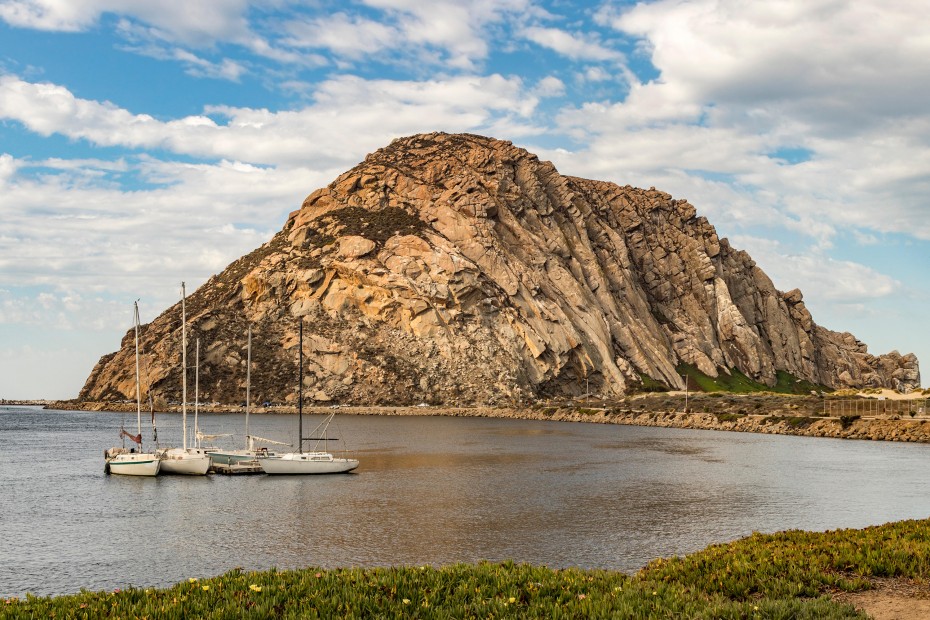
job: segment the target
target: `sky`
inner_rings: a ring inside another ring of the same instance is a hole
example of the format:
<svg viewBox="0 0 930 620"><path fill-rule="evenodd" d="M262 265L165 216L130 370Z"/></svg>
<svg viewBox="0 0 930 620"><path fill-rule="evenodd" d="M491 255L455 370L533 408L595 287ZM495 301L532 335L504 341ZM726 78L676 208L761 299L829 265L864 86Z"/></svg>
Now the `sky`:
<svg viewBox="0 0 930 620"><path fill-rule="evenodd" d="M398 136L434 131L478 133L513 142L553 162L562 174L657 188L690 201L735 247L747 251L781 291L799 288L818 325L855 334L875 354L898 350L930 363L927 310L930 299L930 18L924 0L770 0L658 0L653 2L536 0L159 0L0 0L0 399L75 398L99 357L116 350L132 322L132 302L138 299L144 323L179 299L181 280L191 292L227 264L270 239L305 197Z"/></svg>

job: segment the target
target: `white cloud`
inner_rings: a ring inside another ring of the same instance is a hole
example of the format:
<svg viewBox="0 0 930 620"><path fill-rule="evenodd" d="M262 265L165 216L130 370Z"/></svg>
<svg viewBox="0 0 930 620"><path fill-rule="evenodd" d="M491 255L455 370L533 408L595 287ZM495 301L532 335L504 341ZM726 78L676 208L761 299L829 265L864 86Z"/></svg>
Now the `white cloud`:
<svg viewBox="0 0 930 620"><path fill-rule="evenodd" d="M623 54L605 47L596 41L586 40L584 37L555 28L532 26L521 30L520 35L541 46L552 50L573 60L594 61L606 61L619 62L624 59Z"/></svg>
<svg viewBox="0 0 930 620"><path fill-rule="evenodd" d="M16 172L19 166L16 160L11 155L4 153L0 153L0 188L2 188L6 181L12 177Z"/></svg>
<svg viewBox="0 0 930 620"><path fill-rule="evenodd" d="M73 138L84 138L105 146L119 145L130 146L159 146L165 141L159 133L161 124L149 115L133 115L111 104L79 99L64 87L48 83L35 84L23 81L13 75L0 76L0 116L21 122L30 130L45 136L58 132Z"/></svg>
<svg viewBox="0 0 930 620"><path fill-rule="evenodd" d="M328 170L336 163L355 164L358 154L380 147L395 137L440 128L451 131L476 131L493 127L513 127L517 133L521 121L500 120L529 117L539 100L528 94L520 80L493 75L485 77L459 77L426 82L368 81L346 75L320 84L315 93L316 104L301 110L277 112L267 110L217 106L206 109L207 116L192 116L164 122L145 114L134 114L111 104L77 98L65 88L52 84L26 82L14 76L0 76L0 117L18 121L32 131L46 136L57 133L73 139L83 139L100 146L166 149L179 154L271 164L314 165ZM223 123L216 122L210 116L222 117Z"/></svg>
<svg viewBox="0 0 930 620"><path fill-rule="evenodd" d="M751 255L779 289L785 291L800 287L805 296L818 302L842 303L861 302L889 297L901 293L903 286L901 282L866 265L851 261L837 260L821 253L815 248L803 254L787 254L780 243L771 239L735 235L731 240L735 247L745 248L752 247Z"/></svg>
<svg viewBox="0 0 930 620"><path fill-rule="evenodd" d="M340 12L335 14L313 19L301 19L290 22L285 25L288 36L279 41L282 45L296 48L327 49L340 56L356 60L398 45L401 34L396 28L376 21Z"/></svg>
<svg viewBox="0 0 930 620"><path fill-rule="evenodd" d="M651 86L667 91L667 96L735 107L732 123L743 113L761 105L766 113L784 114L828 128L854 131L889 117L923 113L930 86L926 80L914 80L914 76L930 74L930 41L923 31L925 8L918 3L885 3L875 0L847 3L824 0L804 2L747 3L736 0L663 1L639 5L614 17L610 22L621 32L645 38L654 65L661 71L661 79Z"/></svg>
<svg viewBox="0 0 930 620"><path fill-rule="evenodd" d="M117 16L116 31L129 43L121 49L164 60L182 61L193 76L236 80L246 70L234 59L208 60L191 49L216 51L220 44L229 44L238 52L248 52L283 64L289 69L324 66L333 63L344 68L344 60L357 61L364 58L410 66L444 65L452 70L473 72L488 56L494 26L547 14L533 6L532 0L439 0L428 3L411 0L366 0L369 9L363 17L351 4L336 12L328 12L324 7L277 0L165 0L161 2L142 2L138 0L0 0L0 19L15 27L70 32L86 31L98 25L105 14ZM250 23L249 18L266 8L276 9L266 17ZM322 50L337 56L331 60L320 54L305 54L308 49Z"/></svg>
<svg viewBox="0 0 930 620"><path fill-rule="evenodd" d="M187 73L195 77L201 77L239 81L240 77L246 72L246 68L240 63L227 58L222 60L218 63L211 62L185 50L175 49L172 54L173 58L180 61L188 66Z"/></svg>
<svg viewBox="0 0 930 620"><path fill-rule="evenodd" d="M443 61L451 67L462 70L471 71L488 56L489 48L486 27L514 16L524 17L534 12L531 2L527 0L435 0L429 3L418 0L363 0L368 6L384 10L403 34L404 43L443 51Z"/></svg>
<svg viewBox="0 0 930 620"><path fill-rule="evenodd" d="M99 16L101 10L98 6L100 2L86 2L63 0L4 0L0 5L0 19L13 26L44 30L75 31L83 29L93 24Z"/></svg>
<svg viewBox="0 0 930 620"><path fill-rule="evenodd" d="M557 97L565 94L565 84L559 79L553 76L547 76L539 81L534 89L534 93L540 97Z"/></svg>
<svg viewBox="0 0 930 620"><path fill-rule="evenodd" d="M12 26L54 31L82 31L95 25L104 13L126 16L146 23L159 31L162 38L194 45L205 45L223 39L237 39L245 37L248 31L245 13L249 5L249 0L161 0L154 2L131 0L0 0L0 18Z"/></svg>
<svg viewBox="0 0 930 620"><path fill-rule="evenodd" d="M606 81L612 78L611 74L601 67L597 66L593 66L587 68L582 75L584 80L590 82L601 82Z"/></svg>

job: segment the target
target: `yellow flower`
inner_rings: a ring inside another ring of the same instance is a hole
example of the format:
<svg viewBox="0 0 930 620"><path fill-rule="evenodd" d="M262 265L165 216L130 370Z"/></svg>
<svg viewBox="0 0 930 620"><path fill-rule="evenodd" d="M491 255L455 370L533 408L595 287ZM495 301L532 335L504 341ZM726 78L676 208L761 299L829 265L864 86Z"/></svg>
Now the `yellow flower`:
<svg viewBox="0 0 930 620"><path fill-rule="evenodd" d="M208 585L203 585L202 588L203 591L208 591L210 588L210 586Z"/></svg>
<svg viewBox="0 0 930 620"><path fill-rule="evenodd" d="M256 592L260 592L262 591L262 587L255 584L250 584L249 589Z"/></svg>
<svg viewBox="0 0 930 620"><path fill-rule="evenodd" d="M516 602L516 598L514 597L510 597L508 602L511 604L515 603Z"/></svg>
<svg viewBox="0 0 930 620"><path fill-rule="evenodd" d="M402 600L403 604L406 605L410 603L410 600L406 598L405 598L403 599Z"/></svg>
<svg viewBox="0 0 930 620"><path fill-rule="evenodd" d="M192 583L196 582L197 580L197 578L189 578L189 582Z"/></svg>

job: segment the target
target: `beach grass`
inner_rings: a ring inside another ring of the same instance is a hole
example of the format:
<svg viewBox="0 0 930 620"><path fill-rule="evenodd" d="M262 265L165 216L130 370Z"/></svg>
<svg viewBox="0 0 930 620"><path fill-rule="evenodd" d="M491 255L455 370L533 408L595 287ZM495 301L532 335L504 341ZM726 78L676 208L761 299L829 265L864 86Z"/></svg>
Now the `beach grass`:
<svg viewBox="0 0 930 620"><path fill-rule="evenodd" d="M654 561L635 575L603 570L559 569L507 562L414 567L277 570L254 572L235 570L213 578L192 578L167 589L132 588L113 592L88 592L56 597L28 597L0 601L0 618L470 618L808 618L867 618L850 605L832 601L829 594L870 589L873 577L898 577L922 581L930 580L930 520L911 520L857 530L842 530L820 533L792 531L769 535L757 534L682 557Z"/></svg>

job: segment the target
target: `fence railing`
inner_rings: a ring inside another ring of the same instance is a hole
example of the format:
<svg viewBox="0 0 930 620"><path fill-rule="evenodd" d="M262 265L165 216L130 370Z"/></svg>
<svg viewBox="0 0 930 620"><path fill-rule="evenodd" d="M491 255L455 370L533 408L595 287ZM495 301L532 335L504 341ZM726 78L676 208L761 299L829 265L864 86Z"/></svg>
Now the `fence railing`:
<svg viewBox="0 0 930 620"><path fill-rule="evenodd" d="M886 399L861 398L859 399L825 399L823 413L827 416L837 417L855 415L859 416L890 417L898 416L902 418L911 417L925 417L930 416L930 399L902 399L898 400Z"/></svg>

